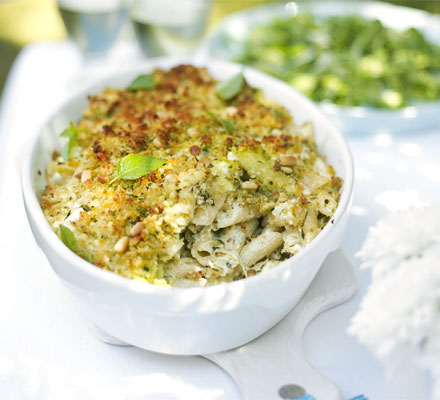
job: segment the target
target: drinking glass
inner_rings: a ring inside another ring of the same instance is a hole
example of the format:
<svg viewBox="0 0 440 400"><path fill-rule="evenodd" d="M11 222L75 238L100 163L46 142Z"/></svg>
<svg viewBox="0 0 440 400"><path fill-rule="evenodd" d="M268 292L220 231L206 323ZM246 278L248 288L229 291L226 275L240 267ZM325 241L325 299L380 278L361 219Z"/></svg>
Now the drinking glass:
<svg viewBox="0 0 440 400"><path fill-rule="evenodd" d="M205 32L212 6L212 0L133 0L129 9L129 17L132 23L136 37L143 52L148 56L171 55L187 55L193 52Z"/></svg>
<svg viewBox="0 0 440 400"><path fill-rule="evenodd" d="M116 41L126 18L126 13L121 0L58 0L57 4L68 34L72 41L76 43L79 48L85 56L96 55L100 55L108 51Z"/></svg>

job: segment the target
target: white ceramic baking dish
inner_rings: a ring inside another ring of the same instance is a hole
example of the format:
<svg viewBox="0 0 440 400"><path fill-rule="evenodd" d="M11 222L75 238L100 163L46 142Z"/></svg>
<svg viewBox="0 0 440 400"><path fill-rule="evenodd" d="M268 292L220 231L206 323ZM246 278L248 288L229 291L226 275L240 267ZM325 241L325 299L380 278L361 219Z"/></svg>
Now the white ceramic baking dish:
<svg viewBox="0 0 440 400"><path fill-rule="evenodd" d="M218 60L202 63L190 60L154 59L95 84L75 95L61 107L35 136L26 154L23 168L22 187L26 211L35 239L46 255L53 269L77 301L87 318L102 331L126 343L157 352L172 354L204 354L234 348L254 339L269 329L284 317L299 300L312 281L327 255L338 248L341 242L347 221L352 197L353 167L350 151L345 140L313 103L287 85L258 71L248 68L243 69L246 80L253 86L263 89L268 97L285 106L293 115L297 123L312 121L315 127L316 139L320 152L326 155L328 161L344 181L339 204L332 220L308 246L298 254L273 269L247 279L205 288L181 288L159 287L142 282L130 280L99 268L87 262L69 250L51 229L42 212L38 198L46 184L44 171L54 149L61 149L59 134L72 121L78 121L87 105L87 95L99 92L106 86L125 87L136 76L158 67L167 69L183 62L206 67L215 78L223 80L238 72L242 66Z"/></svg>

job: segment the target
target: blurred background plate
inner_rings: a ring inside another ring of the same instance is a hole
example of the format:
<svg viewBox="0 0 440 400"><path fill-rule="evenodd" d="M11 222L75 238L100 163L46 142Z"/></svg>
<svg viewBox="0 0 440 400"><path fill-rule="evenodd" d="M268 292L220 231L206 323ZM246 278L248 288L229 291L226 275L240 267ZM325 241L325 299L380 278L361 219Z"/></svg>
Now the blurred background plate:
<svg viewBox="0 0 440 400"><path fill-rule="evenodd" d="M265 23L276 17L286 17L304 12L309 12L319 18L330 16L344 16L354 14L370 19L377 19L386 26L400 30L412 27L419 29L429 41L440 45L440 16L424 11L377 2L344 2L323 1L319 2L295 3L278 3L255 7L231 14L222 21L208 38L202 42L197 51L196 56L202 58L214 58L232 60L239 56L243 48L244 41L253 27ZM359 134L371 132L391 132L418 131L440 125L440 101L433 102L420 102L408 107L395 110L386 110L370 107L344 107L326 103L319 103L321 108L344 133Z"/></svg>

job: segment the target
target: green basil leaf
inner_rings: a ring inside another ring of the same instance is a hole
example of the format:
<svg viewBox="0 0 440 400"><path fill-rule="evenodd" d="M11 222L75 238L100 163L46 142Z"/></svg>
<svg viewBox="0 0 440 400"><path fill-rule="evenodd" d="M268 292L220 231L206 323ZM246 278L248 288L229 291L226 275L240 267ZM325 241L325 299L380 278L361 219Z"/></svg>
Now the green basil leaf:
<svg viewBox="0 0 440 400"><path fill-rule="evenodd" d="M91 262L91 257L86 253L82 251L80 251L76 253L78 254L78 255L84 259L89 262Z"/></svg>
<svg viewBox="0 0 440 400"><path fill-rule="evenodd" d="M78 134L80 130L79 128L75 126L73 122L70 122L69 127L70 128L65 129L59 136L64 137L68 139L68 140L63 147L62 154L63 160L66 162L69 158L72 149L75 145L77 140Z"/></svg>
<svg viewBox="0 0 440 400"><path fill-rule="evenodd" d="M134 79L128 87L127 89L133 91L135 91L145 89L153 89L156 85L155 81L151 75L143 74L145 75L141 75Z"/></svg>
<svg viewBox="0 0 440 400"><path fill-rule="evenodd" d="M68 228L64 225L60 224L59 227L60 229L61 239L63 242L71 251L76 252L77 248L77 244L76 239L73 232Z"/></svg>
<svg viewBox="0 0 440 400"><path fill-rule="evenodd" d="M235 128L235 124L232 122L231 121L220 118L218 118L219 121L225 129L229 134L232 133Z"/></svg>
<svg viewBox="0 0 440 400"><path fill-rule="evenodd" d="M83 250L78 251L77 246L77 242L73 232L63 224L60 224L59 227L60 229L61 239L66 246L72 251L84 259L89 262L91 262L91 258L90 257L86 252L82 251Z"/></svg>
<svg viewBox="0 0 440 400"><path fill-rule="evenodd" d="M231 99L241 92L245 82L242 71L228 80L219 83L216 88L217 95L224 100L229 100Z"/></svg>
<svg viewBox="0 0 440 400"><path fill-rule="evenodd" d="M118 179L135 180L155 170L164 164L165 164L165 160L162 159L140 154L129 154L121 159L118 164L117 172L117 176L110 181L111 184Z"/></svg>
<svg viewBox="0 0 440 400"><path fill-rule="evenodd" d="M212 113L208 111L207 112L207 113L212 119L221 124L226 131L230 134L231 133L235 130L235 124L231 121L221 118Z"/></svg>

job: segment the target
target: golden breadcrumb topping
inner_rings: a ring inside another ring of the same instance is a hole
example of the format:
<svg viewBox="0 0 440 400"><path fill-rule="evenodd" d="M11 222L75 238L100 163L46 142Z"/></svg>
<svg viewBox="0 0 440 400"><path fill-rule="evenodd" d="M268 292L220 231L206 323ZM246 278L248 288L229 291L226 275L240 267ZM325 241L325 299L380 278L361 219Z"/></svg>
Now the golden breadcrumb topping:
<svg viewBox="0 0 440 400"><path fill-rule="evenodd" d="M153 87L135 90L107 88L101 93L89 97L89 107L85 110L82 120L70 127L71 140L67 159L56 152L47 169L47 185L40 203L49 223L71 249L97 266L130 278L143 280L160 285L201 286L240 279L260 272L297 253L315 237L331 218L337 206L342 181L317 152L311 123L296 127L286 109L266 98L260 90L250 87L245 81L238 94L226 101L219 96L216 82L205 69L180 64L168 71L156 70L152 73ZM159 159L157 166L151 172L147 167L139 178L129 178L118 170L124 157L137 154L144 163Z"/></svg>

